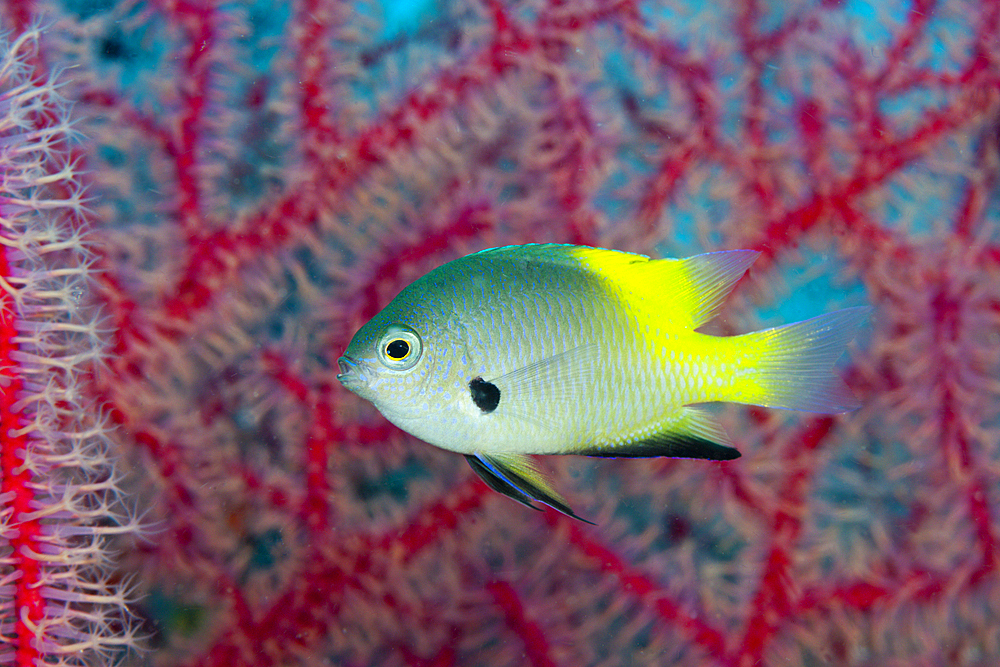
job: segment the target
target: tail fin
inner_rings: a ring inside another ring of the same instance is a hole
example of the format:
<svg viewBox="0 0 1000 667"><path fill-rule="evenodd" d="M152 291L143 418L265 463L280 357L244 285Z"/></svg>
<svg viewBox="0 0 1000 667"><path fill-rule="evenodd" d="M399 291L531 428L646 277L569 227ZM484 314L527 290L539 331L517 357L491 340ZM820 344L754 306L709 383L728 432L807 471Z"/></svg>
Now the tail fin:
<svg viewBox="0 0 1000 667"><path fill-rule="evenodd" d="M854 307L825 314L800 322L752 333L745 336L747 344L760 355L753 381L756 396L746 396L742 402L770 407L821 413L838 413L853 410L861 405L840 378L833 372L832 367L871 309L866 307Z"/></svg>

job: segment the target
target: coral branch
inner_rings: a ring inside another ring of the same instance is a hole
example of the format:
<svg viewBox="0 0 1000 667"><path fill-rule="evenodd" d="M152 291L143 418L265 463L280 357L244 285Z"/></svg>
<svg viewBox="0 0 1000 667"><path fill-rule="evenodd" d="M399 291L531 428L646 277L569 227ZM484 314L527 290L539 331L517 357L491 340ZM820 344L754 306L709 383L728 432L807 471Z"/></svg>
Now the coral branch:
<svg viewBox="0 0 1000 667"><path fill-rule="evenodd" d="M0 498L4 504L0 517L0 641L0 662L13 665L82 664L111 659L136 645L123 584L108 580L109 536L137 531L138 525L119 502L119 479L109 458L109 427L81 392L82 376L103 356L101 323L85 302L93 254L86 239L82 187L68 145L71 135L67 101L59 95L57 81L34 74L26 59L35 56L40 30L34 26L10 41L0 41L0 277L2 305L0 309Z"/></svg>

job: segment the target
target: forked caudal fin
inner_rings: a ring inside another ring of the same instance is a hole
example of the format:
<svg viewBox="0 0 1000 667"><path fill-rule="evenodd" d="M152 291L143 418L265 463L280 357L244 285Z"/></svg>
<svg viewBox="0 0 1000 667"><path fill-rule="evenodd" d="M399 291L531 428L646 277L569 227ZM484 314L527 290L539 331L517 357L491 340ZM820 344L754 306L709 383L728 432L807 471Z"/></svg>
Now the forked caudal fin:
<svg viewBox="0 0 1000 667"><path fill-rule="evenodd" d="M753 364L754 371L746 380L733 383L735 394L730 400L767 407L788 409L818 413L834 413L847 412L861 405L833 369L834 363L854 336L860 324L872 311L866 307L853 307L825 314L800 322L739 336L740 345L753 350L758 357Z"/></svg>

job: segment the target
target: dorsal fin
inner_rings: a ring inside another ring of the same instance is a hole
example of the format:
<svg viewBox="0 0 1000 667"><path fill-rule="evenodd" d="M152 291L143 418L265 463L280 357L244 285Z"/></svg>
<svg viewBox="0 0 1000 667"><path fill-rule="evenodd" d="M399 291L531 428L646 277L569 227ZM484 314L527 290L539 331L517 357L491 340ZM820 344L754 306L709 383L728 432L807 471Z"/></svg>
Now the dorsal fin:
<svg viewBox="0 0 1000 667"><path fill-rule="evenodd" d="M683 259L668 259L652 260L645 255L601 248L560 244L528 244L487 249L473 255L493 255L534 259L558 265L575 265L603 278L636 310L649 313L653 318L667 320L671 326L692 330L696 329L715 317L722 302L760 253L752 250L735 250L706 253Z"/></svg>
<svg viewBox="0 0 1000 667"><path fill-rule="evenodd" d="M756 250L737 250L713 252L680 259L649 260L640 255L593 248L580 248L577 257L591 270L605 277L613 284L617 285L625 298L633 307L652 313L658 318L668 319L671 325L693 330L714 318L722 302L759 254Z"/></svg>
<svg viewBox="0 0 1000 667"><path fill-rule="evenodd" d="M696 329L715 317L723 301L759 255L759 251L745 250L732 250L707 253L676 261L683 266L681 272L686 275L687 283L678 285L678 293L670 298L676 298L690 314L689 328Z"/></svg>

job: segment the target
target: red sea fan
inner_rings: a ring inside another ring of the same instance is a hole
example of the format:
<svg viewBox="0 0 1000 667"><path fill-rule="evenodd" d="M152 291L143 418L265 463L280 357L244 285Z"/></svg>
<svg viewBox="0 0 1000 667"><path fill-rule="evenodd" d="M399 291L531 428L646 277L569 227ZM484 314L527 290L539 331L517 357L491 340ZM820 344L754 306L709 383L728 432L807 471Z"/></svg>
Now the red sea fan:
<svg viewBox="0 0 1000 667"><path fill-rule="evenodd" d="M152 541L121 553L120 570L138 577L155 665L277 665L990 664L1000 657L998 418L1000 11L999 2L832 3L489 2L411 3L121 1L7 4L6 27L44 9L54 23L39 58L76 66L67 93L77 102L100 233L101 302L113 331L108 369L93 376L87 393L118 425L114 442L132 464L131 489L161 527ZM875 307L870 327L845 360L844 373L865 407L835 419L734 406L719 412L744 457L732 462L547 458L561 490L594 527L523 508L485 488L460 459L403 435L337 384L335 361L352 334L404 285L444 261L484 247L531 241L584 243L674 257L720 248L752 247L764 253L713 327L739 333L859 303Z"/></svg>

